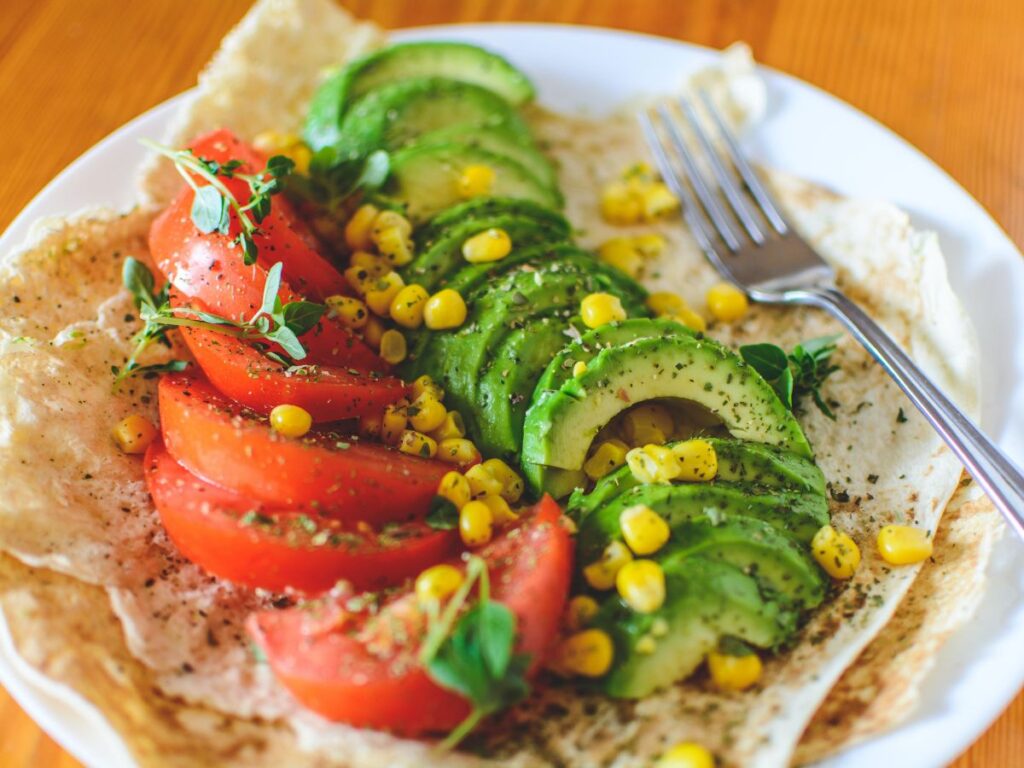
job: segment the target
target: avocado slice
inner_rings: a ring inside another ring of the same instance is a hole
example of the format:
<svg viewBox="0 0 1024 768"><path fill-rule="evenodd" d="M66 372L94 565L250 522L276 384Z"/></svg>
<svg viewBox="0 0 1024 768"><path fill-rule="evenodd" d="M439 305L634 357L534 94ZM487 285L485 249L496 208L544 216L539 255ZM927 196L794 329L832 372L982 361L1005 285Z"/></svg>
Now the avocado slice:
<svg viewBox="0 0 1024 768"><path fill-rule="evenodd" d="M564 239L569 239L573 230L563 215L557 211L527 199L495 196L480 196L458 203L437 213L433 218L416 229L414 237L417 251L427 248L443 236L450 227L458 226L468 219L490 217L504 215L528 217L547 227L557 229Z"/></svg>
<svg viewBox="0 0 1024 768"><path fill-rule="evenodd" d="M660 610L649 614L638 614L629 609L617 595L607 597L591 624L608 632L614 641L614 660L611 670L600 682L605 693L616 698L638 699L690 675L724 635L733 636L753 646L772 648L784 643L796 629L797 614L762 596L754 579L730 564L697 556L685 557L670 555L662 560L666 581L666 601ZM647 637L654 639L654 652L644 653L637 649L638 641ZM656 622L667 624L668 631L658 638L653 630Z"/></svg>
<svg viewBox="0 0 1024 768"><path fill-rule="evenodd" d="M581 376L568 379L558 391L539 391L526 416L522 461L568 469L581 469L594 437L613 417L630 406L656 398L677 398L693 401L721 419L726 429L736 438L774 445L809 459L812 451L797 421L765 380L736 354L705 337L680 335L660 338L644 338L602 350Z"/></svg>
<svg viewBox="0 0 1024 768"><path fill-rule="evenodd" d="M454 143L419 146L413 144L396 151L391 158L391 175L383 191L406 205L408 215L415 225L424 221L438 212L453 205L461 199L456 185L465 166L480 164L492 167L496 176L492 189L497 195L530 200L542 206L560 210L563 203L560 193L539 182L527 169L513 159L477 147Z"/></svg>
<svg viewBox="0 0 1024 768"><path fill-rule="evenodd" d="M702 437L715 448L718 461L717 481L740 482L767 489L790 490L825 495L825 480L821 471L811 460L763 444L711 437ZM600 479L589 493L577 492L566 503L572 515L582 518L624 492L641 484L633 475L628 466L623 466Z"/></svg>
<svg viewBox="0 0 1024 768"><path fill-rule="evenodd" d="M341 118L354 101L370 91L399 80L424 76L438 76L478 85L491 90L513 105L521 105L533 99L535 91L529 79L501 56L467 43L430 41L396 44L368 54L331 75L317 90L312 100L304 130L304 138L314 150L337 143Z"/></svg>
<svg viewBox="0 0 1024 768"><path fill-rule="evenodd" d="M715 481L710 483L695 483L640 485L627 490L580 519L577 549L579 562L587 563L596 559L611 540L621 539L620 516L625 509L638 504L646 505L665 519L673 531L681 524L700 518L726 519L735 516L752 517L766 522L798 543L809 544L816 532L829 521L828 501L821 495L795 491L773 491L744 484Z"/></svg>

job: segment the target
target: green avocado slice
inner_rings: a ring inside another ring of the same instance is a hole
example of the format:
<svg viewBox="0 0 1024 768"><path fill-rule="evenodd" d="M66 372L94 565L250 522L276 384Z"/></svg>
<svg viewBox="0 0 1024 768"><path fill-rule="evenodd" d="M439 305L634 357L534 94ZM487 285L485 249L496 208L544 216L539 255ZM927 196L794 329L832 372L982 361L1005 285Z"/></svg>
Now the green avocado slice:
<svg viewBox="0 0 1024 768"><path fill-rule="evenodd" d="M472 218L487 218L502 215L533 218L541 225L558 230L565 240L572 235L572 229L565 217L559 212L526 199L491 196L481 196L457 203L441 211L414 231L414 240L418 251L427 248L443 236L450 227L461 225L465 221Z"/></svg>

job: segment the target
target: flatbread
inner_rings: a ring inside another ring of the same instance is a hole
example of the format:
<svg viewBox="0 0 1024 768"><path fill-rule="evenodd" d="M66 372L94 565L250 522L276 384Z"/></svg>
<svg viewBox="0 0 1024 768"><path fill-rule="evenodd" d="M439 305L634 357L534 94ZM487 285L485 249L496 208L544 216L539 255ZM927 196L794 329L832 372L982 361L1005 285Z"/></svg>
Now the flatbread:
<svg viewBox="0 0 1024 768"><path fill-rule="evenodd" d="M0 499L0 550L14 556L0 558L0 601L17 647L28 664L79 692L102 711L142 765L452 765L484 762L469 753L439 755L427 744L325 722L300 708L252 655L240 626L245 615L267 599L208 577L180 558L165 536L145 494L139 460L119 454L109 436L110 426L129 412L154 415L154 382L140 379L112 392L108 368L124 361L136 323L130 298L120 287L119 266L125 255L147 260L145 234L154 212L149 205L125 215L98 212L43 228L24 251L0 260L0 461L6 491ZM554 685L500 718L468 746L488 751L500 765L646 765L669 745L687 737L706 743L729 765L787 765L811 716L838 679L840 683L809 730L800 760L891 726L912 707L913 691L942 640L974 608L997 519L985 500L960 504L907 608L889 622L921 567L890 568L879 560L872 542L878 526L893 520L933 528L960 482L960 469L948 450L864 351L845 337L835 358L842 368L828 383L824 394L838 404L836 423L812 410L799 415L832 487L834 520L858 540L866 560L857 577L813 620L792 652L768 661L762 686L745 694L722 695L699 678L637 703L617 702ZM845 200L813 186L775 173L768 175L800 231L837 267L842 287L863 304L969 413L977 409L976 345L968 322L947 281L936 237L912 230L905 215L888 204ZM180 116L167 142L177 145L196 131L228 125L245 138L267 129L297 131L306 99L323 71L380 40L379 34L323 0L261 0L230 36L201 79L198 100ZM591 245L623 232L596 217L596 193L607 178L646 156L630 118L593 123L537 113L531 118L559 161L570 217ZM676 290L697 306L715 275L678 222L658 226L670 244L648 281L651 287ZM814 312L757 307L738 325L711 332L731 344L767 338L785 345L838 329L834 322ZM151 163L141 175L142 197L153 204L174 193L165 167ZM893 663L892 649L910 627L915 633L914 652ZM848 705L863 690L877 690L882 704ZM871 648L841 677L876 634L881 645Z"/></svg>

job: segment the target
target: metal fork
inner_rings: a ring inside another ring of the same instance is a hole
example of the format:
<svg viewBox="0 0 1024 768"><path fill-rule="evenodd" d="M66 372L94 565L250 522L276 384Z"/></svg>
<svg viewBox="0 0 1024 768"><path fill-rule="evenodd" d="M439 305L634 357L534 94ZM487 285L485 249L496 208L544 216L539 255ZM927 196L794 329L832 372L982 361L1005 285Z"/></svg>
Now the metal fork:
<svg viewBox="0 0 1024 768"><path fill-rule="evenodd" d="M672 104L662 104L639 115L644 134L663 179L681 201L684 219L709 260L721 274L746 291L751 299L764 303L808 305L829 311L866 348L929 421L1020 536L1024 540L1024 476L998 448L965 416L900 348L864 311L836 288L834 270L797 234L771 193L765 187L742 154L737 141L705 91L699 96L724 144L727 161L720 157L690 100L681 96L674 104L679 113L673 114ZM688 146L681 127L685 121L712 173L706 175L698 164L698 154Z"/></svg>

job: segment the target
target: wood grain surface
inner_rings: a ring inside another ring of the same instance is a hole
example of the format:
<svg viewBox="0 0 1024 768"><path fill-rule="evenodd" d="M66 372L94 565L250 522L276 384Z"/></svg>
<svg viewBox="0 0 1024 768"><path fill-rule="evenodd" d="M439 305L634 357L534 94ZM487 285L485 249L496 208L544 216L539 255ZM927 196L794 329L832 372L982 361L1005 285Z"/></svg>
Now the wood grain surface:
<svg viewBox="0 0 1024 768"><path fill-rule="evenodd" d="M623 28L719 47L740 39L750 42L758 60L814 83L875 117L933 158L990 211L1019 247L1024 247L1024 55L1024 3L1020 0L750 0L562 0L556 3L533 0L354 0L345 4L354 12L390 28L460 21L543 21ZM0 102L3 106L2 149L6 158L0 176L0 230L66 164L125 121L194 83L198 70L249 4L247 0L0 0ZM54 743L0 689L0 766L7 768L62 768L79 764ZM1024 695L953 765L957 768L1024 766Z"/></svg>

